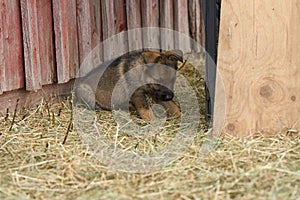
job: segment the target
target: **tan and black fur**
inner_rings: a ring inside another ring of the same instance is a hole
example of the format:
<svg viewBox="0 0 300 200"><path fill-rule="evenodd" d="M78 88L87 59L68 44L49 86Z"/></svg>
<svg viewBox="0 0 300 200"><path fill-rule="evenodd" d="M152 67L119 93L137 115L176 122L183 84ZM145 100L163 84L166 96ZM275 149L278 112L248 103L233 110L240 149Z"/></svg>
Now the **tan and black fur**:
<svg viewBox="0 0 300 200"><path fill-rule="evenodd" d="M181 116L180 110L176 104L173 101L174 94L173 89L176 78L176 73L178 61L183 62L182 53L180 50L174 50L172 51L161 52L151 51L136 51L125 54L116 59L111 62L107 62L99 66L94 69L84 77L79 80L79 83L74 90L76 99L76 103L83 103L91 108L94 102L99 107L106 110L121 109L131 109L137 111L141 118L146 120L150 120L154 117L151 112L146 98L149 97L153 99L153 101L163 106L169 116Z"/></svg>

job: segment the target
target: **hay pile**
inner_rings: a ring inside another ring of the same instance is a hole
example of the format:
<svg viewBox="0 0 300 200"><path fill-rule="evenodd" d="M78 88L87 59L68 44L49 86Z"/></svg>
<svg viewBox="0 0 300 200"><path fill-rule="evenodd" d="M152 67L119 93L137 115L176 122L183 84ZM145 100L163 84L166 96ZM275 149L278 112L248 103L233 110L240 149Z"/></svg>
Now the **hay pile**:
<svg viewBox="0 0 300 200"><path fill-rule="evenodd" d="M262 134L247 138L236 138L226 135L218 141L218 148L205 156L199 156L203 135L207 127L204 122L200 125L199 133L183 156L179 157L176 161L158 171L143 173L129 173L113 170L103 164L92 156L78 134L72 127L71 101L67 100L60 103L51 103L43 102L37 107L17 112L13 124L12 115L0 117L0 199L296 199L300 197L300 136L299 132L292 130L280 133L273 137L266 137ZM168 125L168 130L154 139L140 140L137 146L137 138L123 135L123 140L120 144L125 148L138 151L148 151L153 143L161 147L172 137L172 120ZM114 141L115 124L112 120L111 112L100 111L98 120L106 129L107 137ZM199 92L203 94L203 87ZM205 111L204 107L201 112Z"/></svg>

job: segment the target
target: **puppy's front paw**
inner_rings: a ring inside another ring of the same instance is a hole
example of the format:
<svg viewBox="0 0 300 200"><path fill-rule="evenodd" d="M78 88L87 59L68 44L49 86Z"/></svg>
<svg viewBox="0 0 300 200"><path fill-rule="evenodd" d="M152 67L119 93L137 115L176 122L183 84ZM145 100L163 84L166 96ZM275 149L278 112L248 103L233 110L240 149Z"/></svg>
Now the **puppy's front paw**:
<svg viewBox="0 0 300 200"><path fill-rule="evenodd" d="M150 120L154 118L152 111L151 113L151 110L143 108L141 108L137 110L139 115L140 115L140 117L146 121L152 121Z"/></svg>
<svg viewBox="0 0 300 200"><path fill-rule="evenodd" d="M162 104L166 110L169 117L173 117L171 116L179 118L182 117L182 114L179 107L172 101L165 101L163 102L162 103Z"/></svg>
<svg viewBox="0 0 300 200"><path fill-rule="evenodd" d="M181 118L182 116L182 114L179 110L172 114L172 116L178 117L176 118Z"/></svg>

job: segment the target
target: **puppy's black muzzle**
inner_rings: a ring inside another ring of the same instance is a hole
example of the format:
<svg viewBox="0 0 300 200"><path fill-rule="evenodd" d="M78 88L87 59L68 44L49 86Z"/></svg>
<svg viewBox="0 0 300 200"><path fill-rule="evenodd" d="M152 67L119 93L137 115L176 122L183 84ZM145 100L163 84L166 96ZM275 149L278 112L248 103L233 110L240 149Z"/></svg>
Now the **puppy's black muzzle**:
<svg viewBox="0 0 300 200"><path fill-rule="evenodd" d="M159 90L156 90L154 93L157 99L161 101L169 101L173 99L174 95L174 93L172 91L168 90L163 91Z"/></svg>

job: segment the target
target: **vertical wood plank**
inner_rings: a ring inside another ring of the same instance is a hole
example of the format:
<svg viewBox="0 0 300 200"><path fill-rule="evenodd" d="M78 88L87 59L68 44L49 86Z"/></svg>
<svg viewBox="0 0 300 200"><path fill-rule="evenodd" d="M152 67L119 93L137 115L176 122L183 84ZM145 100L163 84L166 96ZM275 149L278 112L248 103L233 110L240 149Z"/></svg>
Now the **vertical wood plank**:
<svg viewBox="0 0 300 200"><path fill-rule="evenodd" d="M93 57L94 63L97 64L101 62L103 62L103 49L100 48L101 43L103 40L102 24L101 7L101 2L98 0L93 0L92 14L92 42L94 50L92 51L94 52Z"/></svg>
<svg viewBox="0 0 300 200"><path fill-rule="evenodd" d="M0 94L4 93L3 92L25 87L24 86L24 77L23 66L22 59L23 61L22 48L21 20L20 11L20 7L19 0L13 0L9 1L5 0L0 0L0 66Z"/></svg>
<svg viewBox="0 0 300 200"><path fill-rule="evenodd" d="M58 83L64 83L77 76L77 72L79 67L78 48L78 44L76 10L76 0L67 0L69 1L61 0L52 1L53 7L54 22L55 40L55 44L57 67L57 75Z"/></svg>
<svg viewBox="0 0 300 200"><path fill-rule="evenodd" d="M50 84L55 82L56 80L56 73L54 67L55 58L54 57L54 44L53 31L52 8L51 0L37 0L36 3L37 8L38 26L38 39L40 55L41 71L41 81L42 85Z"/></svg>
<svg viewBox="0 0 300 200"><path fill-rule="evenodd" d="M142 39L141 19L141 5L140 0L126 0L127 23L128 31L129 29L128 36L128 45L129 51L131 51L141 49L143 48Z"/></svg>
<svg viewBox="0 0 300 200"><path fill-rule="evenodd" d="M91 9L92 5L92 0L77 0L77 7L76 5L77 13L78 33L78 38L79 44L78 42L79 48L79 62L81 63L87 55L92 49L92 27L91 29L92 23L92 11Z"/></svg>
<svg viewBox="0 0 300 200"><path fill-rule="evenodd" d="M115 15L115 27L114 34L122 32L127 30L127 26L126 11L126 4L125 0L114 0L114 7L113 11ZM123 38L126 39L127 41L127 38Z"/></svg>
<svg viewBox="0 0 300 200"><path fill-rule="evenodd" d="M84 75L95 67L96 65L101 63L102 59L102 53L101 48L97 48L97 45L100 45L102 35L101 24L101 12L100 1L92 0L77 0L77 16L78 28L79 50L79 58L80 66L84 61L84 69L80 68L80 75Z"/></svg>
<svg viewBox="0 0 300 200"><path fill-rule="evenodd" d="M219 31L220 9L220 0L211 0L209 1L201 0L201 7L202 15L204 19L205 29L205 34L206 35L202 34L201 40L205 40L205 63L206 67L205 74L206 80L205 78L206 90L206 116L207 120L211 120L213 118L214 108L215 87L216 83L216 74L217 52L217 48Z"/></svg>
<svg viewBox="0 0 300 200"><path fill-rule="evenodd" d="M203 47L204 47L204 39L205 34L204 27L204 22L201 10L201 5L199 0L188 0L189 14L189 19L190 35L197 43ZM192 46L192 50L196 52L201 51L201 49L198 49L197 46Z"/></svg>
<svg viewBox="0 0 300 200"><path fill-rule="evenodd" d="M180 33L180 35L183 34L187 36L185 37L178 37L178 34L175 34L174 39L175 37L175 44L174 44L176 49L180 49L184 52L190 52L191 50L190 45L190 41L186 38L189 38L189 30L188 11L188 0L174 0L174 29Z"/></svg>
<svg viewBox="0 0 300 200"><path fill-rule="evenodd" d="M199 0L197 1L196 2L196 28L197 26L196 41L204 48L205 46L205 31L204 20L204 16L202 12L202 5L200 0ZM202 50L203 49L198 49L198 52L201 52Z"/></svg>
<svg viewBox="0 0 300 200"><path fill-rule="evenodd" d="M36 90L40 89L42 85L41 80L41 65L39 45L38 37L39 37L37 8L36 0L31 0L29 1L25 0L21 0L22 21L23 35L24 61L25 59L25 70L26 90Z"/></svg>
<svg viewBox="0 0 300 200"><path fill-rule="evenodd" d="M196 28L196 0L188 0L188 9L189 13L188 11L189 17L188 15L189 19L190 35L192 38L192 39L196 41L196 36L195 36L197 31ZM193 45L192 48L194 49Z"/></svg>
<svg viewBox="0 0 300 200"><path fill-rule="evenodd" d="M126 8L124 0L113 0L115 1L107 0L101 0L102 14L102 19L103 41L102 45L103 53L103 57L104 61L110 60L123 54L127 52L128 48L127 35L123 33L117 34L127 29L126 18Z"/></svg>
<svg viewBox="0 0 300 200"><path fill-rule="evenodd" d="M226 114L224 132L235 135L242 136L248 135L257 131L264 132L276 133L286 128L300 129L300 122L299 118L300 114L300 83L299 79L300 73L300 61L299 57L300 53L300 41L299 37L300 33L300 6L297 0L286 1L276 0L268 0L262 1L256 0L250 1L236 0L232 1L226 0L222 0L218 58L217 81L221 76L225 87ZM222 92L217 84L216 90L215 107L214 117L218 115L218 107L224 103L224 99L219 96Z"/></svg>
<svg viewBox="0 0 300 200"><path fill-rule="evenodd" d="M172 30L174 29L173 7L173 0L163 0L165 1L160 1L160 27L165 28ZM161 34L161 47L163 50L167 50L174 49L174 36L169 34L171 32L167 31L162 31Z"/></svg>
<svg viewBox="0 0 300 200"><path fill-rule="evenodd" d="M141 8L142 16L141 14L142 22L142 27L148 27L144 29L143 30L143 45L145 49L160 49L160 33L158 28L156 27L159 27L159 1L157 0L148 0L146 1L142 0L141 3ZM154 27L152 28L149 27Z"/></svg>

